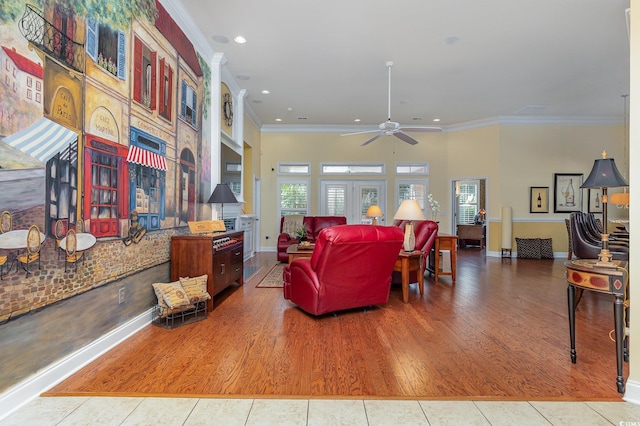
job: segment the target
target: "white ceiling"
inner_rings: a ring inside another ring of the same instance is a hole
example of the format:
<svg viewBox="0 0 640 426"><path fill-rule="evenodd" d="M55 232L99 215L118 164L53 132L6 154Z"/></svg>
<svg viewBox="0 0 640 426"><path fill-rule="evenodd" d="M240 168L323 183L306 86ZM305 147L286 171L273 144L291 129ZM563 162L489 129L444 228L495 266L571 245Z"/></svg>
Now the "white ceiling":
<svg viewBox="0 0 640 426"><path fill-rule="evenodd" d="M524 117L623 119L624 102L621 96L629 92L629 45L625 12L629 0L318 0L180 0L214 51L225 53L226 66L240 88L247 90L246 104L264 125L377 125L387 119L387 61L392 61L391 119L405 125L433 125L433 118L441 118L440 124L446 126L502 116ZM248 41L241 45L232 40L237 35L243 35ZM229 43L214 42L214 35L229 38ZM460 40L448 45L445 40L453 36ZM263 89L271 91L267 96L260 93Z"/></svg>

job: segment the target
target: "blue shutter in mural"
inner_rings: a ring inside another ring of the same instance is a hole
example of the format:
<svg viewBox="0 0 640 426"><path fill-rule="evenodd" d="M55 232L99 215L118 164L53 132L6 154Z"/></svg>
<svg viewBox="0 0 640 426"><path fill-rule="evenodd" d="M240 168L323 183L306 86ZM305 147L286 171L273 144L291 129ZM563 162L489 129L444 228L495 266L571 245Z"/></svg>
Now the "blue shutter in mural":
<svg viewBox="0 0 640 426"><path fill-rule="evenodd" d="M192 124L195 128L196 126L196 115L197 95L195 91L196 90L192 91L193 98L192 109L193 107L192 120Z"/></svg>
<svg viewBox="0 0 640 426"><path fill-rule="evenodd" d="M117 56L118 54L117 62L118 66L117 71L117 77L121 79L126 79L126 37L124 31L118 30L118 51Z"/></svg>
<svg viewBox="0 0 640 426"><path fill-rule="evenodd" d="M184 80L182 81L181 100L181 118L185 119L186 117L186 96L187 88L186 81Z"/></svg>
<svg viewBox="0 0 640 426"><path fill-rule="evenodd" d="M92 18L88 18L86 22L86 50L87 54L91 57L94 62L97 62L98 52L98 23L96 19Z"/></svg>

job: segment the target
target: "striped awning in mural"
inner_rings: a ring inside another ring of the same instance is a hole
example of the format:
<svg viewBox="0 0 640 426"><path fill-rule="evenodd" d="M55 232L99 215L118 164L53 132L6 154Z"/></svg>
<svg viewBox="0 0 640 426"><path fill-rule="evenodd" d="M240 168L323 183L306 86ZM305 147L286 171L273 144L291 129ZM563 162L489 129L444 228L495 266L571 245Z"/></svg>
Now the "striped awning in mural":
<svg viewBox="0 0 640 426"><path fill-rule="evenodd" d="M127 162L138 164L153 168L160 170L167 171L167 166L165 157L139 147L131 145L133 146L130 146L127 158Z"/></svg>
<svg viewBox="0 0 640 426"><path fill-rule="evenodd" d="M4 138L3 142L45 163L55 155L72 143L77 141L78 135L77 133L44 117L37 121L26 129Z"/></svg>

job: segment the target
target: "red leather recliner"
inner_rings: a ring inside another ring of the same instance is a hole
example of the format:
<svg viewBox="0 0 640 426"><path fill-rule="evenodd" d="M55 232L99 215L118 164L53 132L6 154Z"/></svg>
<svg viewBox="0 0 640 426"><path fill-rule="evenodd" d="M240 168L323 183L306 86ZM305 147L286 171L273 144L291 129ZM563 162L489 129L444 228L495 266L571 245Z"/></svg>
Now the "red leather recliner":
<svg viewBox="0 0 640 426"><path fill-rule="evenodd" d="M306 229L307 239L309 242L314 243L317 238L320 231L325 228L337 225L343 225L347 223L347 220L345 216L304 216L303 223ZM288 256L285 252L289 246L296 243L296 240L291 238L288 234L282 232L283 227L284 217L282 217L280 221L280 233L277 242L277 260L280 262L288 262Z"/></svg>
<svg viewBox="0 0 640 426"><path fill-rule="evenodd" d="M391 276L398 254L402 248L403 234L399 227L390 226L352 225L341 225L323 229L319 234L313 254L311 258L298 258L284 268L283 276L284 284L284 297L296 304L305 311L314 315L360 307L387 303L390 291Z"/></svg>
<svg viewBox="0 0 640 426"><path fill-rule="evenodd" d="M438 232L438 223L430 220L426 220L424 221L413 221L415 238L415 250L421 250L424 254L423 258L425 263L424 268L425 272L427 269L427 264L430 252L435 243ZM393 272L392 282L395 284L401 284L401 272ZM405 225L409 222L407 221L394 220L394 225L400 228L404 234ZM414 283L418 281L416 272L411 272L409 278L409 283Z"/></svg>

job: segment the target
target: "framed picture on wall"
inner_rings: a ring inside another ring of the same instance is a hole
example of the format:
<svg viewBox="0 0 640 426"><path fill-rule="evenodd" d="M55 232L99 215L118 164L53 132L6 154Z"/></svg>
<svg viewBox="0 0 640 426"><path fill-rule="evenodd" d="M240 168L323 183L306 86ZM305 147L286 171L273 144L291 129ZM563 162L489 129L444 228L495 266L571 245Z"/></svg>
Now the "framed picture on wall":
<svg viewBox="0 0 640 426"><path fill-rule="evenodd" d="M583 174L571 173L554 173L554 212L557 213L582 211L582 191L580 188L583 178Z"/></svg>
<svg viewBox="0 0 640 426"><path fill-rule="evenodd" d="M602 213L602 189L588 189L588 213Z"/></svg>
<svg viewBox="0 0 640 426"><path fill-rule="evenodd" d="M530 213L549 213L549 187L530 187Z"/></svg>

